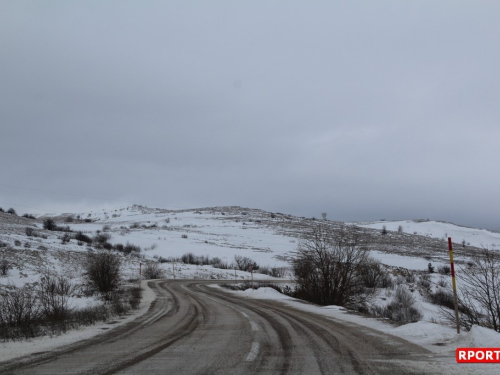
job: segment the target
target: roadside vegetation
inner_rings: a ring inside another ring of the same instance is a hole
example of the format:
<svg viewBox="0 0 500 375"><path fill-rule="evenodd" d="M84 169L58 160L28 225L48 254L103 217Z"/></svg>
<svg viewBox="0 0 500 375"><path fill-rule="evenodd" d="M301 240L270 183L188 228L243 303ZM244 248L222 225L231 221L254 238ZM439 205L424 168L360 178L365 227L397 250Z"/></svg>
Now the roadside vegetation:
<svg viewBox="0 0 500 375"><path fill-rule="evenodd" d="M36 283L26 284L20 288L10 285L0 295L0 340L8 340L25 339L39 336L59 334L78 327L108 320L111 316L122 315L139 306L142 295L141 289L136 286L126 286L120 276L120 260L118 255L108 251L97 251L88 253L84 266L85 270L85 284L77 285L67 278L61 276L43 275ZM100 302L92 306L76 308L72 306L71 299L84 297L91 297Z"/></svg>

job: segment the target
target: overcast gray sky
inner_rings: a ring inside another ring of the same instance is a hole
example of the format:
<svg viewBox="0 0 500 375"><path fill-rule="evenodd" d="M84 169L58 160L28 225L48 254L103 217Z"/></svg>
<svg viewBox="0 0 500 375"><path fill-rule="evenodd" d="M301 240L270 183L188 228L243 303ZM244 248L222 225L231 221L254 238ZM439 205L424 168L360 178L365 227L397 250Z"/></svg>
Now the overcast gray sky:
<svg viewBox="0 0 500 375"><path fill-rule="evenodd" d="M500 1L489 1L100 1L40 1L0 0L0 207L40 213L35 207L69 212L121 204L115 200L169 208L187 208L220 205L238 205L319 218L322 211L335 220L363 220L428 218L500 230Z"/></svg>

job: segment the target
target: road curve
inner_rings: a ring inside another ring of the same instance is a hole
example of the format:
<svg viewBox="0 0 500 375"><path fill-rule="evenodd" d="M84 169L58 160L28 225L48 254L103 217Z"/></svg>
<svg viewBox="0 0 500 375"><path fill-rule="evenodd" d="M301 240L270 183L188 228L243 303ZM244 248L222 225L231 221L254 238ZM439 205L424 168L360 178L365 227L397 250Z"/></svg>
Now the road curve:
<svg viewBox="0 0 500 375"><path fill-rule="evenodd" d="M36 354L0 363L0 374L195 374L411 374L434 373L428 365L430 354L424 349L400 339L363 327L299 311L275 301L245 299L206 285L222 281L180 280L157 280L148 282L157 296L147 313L134 321L94 338L54 351Z"/></svg>

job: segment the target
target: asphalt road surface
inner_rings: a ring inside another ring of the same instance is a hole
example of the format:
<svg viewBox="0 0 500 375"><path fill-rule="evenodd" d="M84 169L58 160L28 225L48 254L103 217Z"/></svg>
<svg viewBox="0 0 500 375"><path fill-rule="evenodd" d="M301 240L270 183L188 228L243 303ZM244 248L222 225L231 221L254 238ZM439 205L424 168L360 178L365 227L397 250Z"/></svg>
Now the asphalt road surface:
<svg viewBox="0 0 500 375"><path fill-rule="evenodd" d="M183 280L162 280L149 283L158 296L147 313L134 321L94 338L52 352L40 353L7 362L0 363L0 374L148 374L350 374L401 374L436 373L430 365L436 359L426 350L401 339L349 323L333 320L296 310L275 301L245 299L206 285L221 282L217 281Z"/></svg>

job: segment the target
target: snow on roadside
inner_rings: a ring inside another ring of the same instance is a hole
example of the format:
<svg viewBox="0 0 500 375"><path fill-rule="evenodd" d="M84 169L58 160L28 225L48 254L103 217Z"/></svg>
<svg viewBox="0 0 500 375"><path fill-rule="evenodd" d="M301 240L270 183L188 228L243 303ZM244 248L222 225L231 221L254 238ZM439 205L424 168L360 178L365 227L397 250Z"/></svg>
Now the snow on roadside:
<svg viewBox="0 0 500 375"><path fill-rule="evenodd" d="M143 281L141 285L143 289L142 299L138 309L130 311L127 315L120 317L111 317L112 324L109 322L104 322L89 326L80 327L79 329L72 330L58 336L47 336L34 338L27 340L0 342L0 361L7 361L15 358L40 352L50 351L60 347L72 344L78 341L85 340L104 333L110 329L127 323L146 313L154 300L156 295L154 291L147 285L147 281Z"/></svg>

